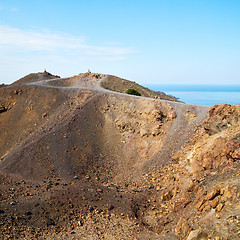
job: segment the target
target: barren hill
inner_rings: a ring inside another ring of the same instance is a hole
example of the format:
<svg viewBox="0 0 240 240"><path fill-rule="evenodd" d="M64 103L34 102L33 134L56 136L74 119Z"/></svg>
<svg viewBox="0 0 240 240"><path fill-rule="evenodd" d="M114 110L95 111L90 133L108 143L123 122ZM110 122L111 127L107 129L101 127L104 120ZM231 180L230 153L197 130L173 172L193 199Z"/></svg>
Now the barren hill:
<svg viewBox="0 0 240 240"><path fill-rule="evenodd" d="M141 93L141 95L145 97L152 98L167 100L172 101L177 101L177 99L173 96L168 95L164 94L166 93L153 91L134 82L114 76L110 75L107 75L103 81L101 81L101 85L103 88L111 90L116 92L125 93L127 89L134 89Z"/></svg>
<svg viewBox="0 0 240 240"><path fill-rule="evenodd" d="M24 85L24 84L36 82L46 80L60 78L59 76L55 75L53 75L45 70L44 72L34 73L29 74L26 76L14 82L12 85Z"/></svg>
<svg viewBox="0 0 240 240"><path fill-rule="evenodd" d="M61 78L45 73L31 74L8 86L0 88L0 192L0 212L2 239L9 238L87 239L186 239L189 234L195 234L221 239L238 239L239 217L239 114L240 108L236 106L222 105L211 108L209 113L209 107L180 103L173 97L144 88L137 84L114 76L92 73L83 73L70 78ZM141 97L124 94L128 88L133 88L141 92Z"/></svg>

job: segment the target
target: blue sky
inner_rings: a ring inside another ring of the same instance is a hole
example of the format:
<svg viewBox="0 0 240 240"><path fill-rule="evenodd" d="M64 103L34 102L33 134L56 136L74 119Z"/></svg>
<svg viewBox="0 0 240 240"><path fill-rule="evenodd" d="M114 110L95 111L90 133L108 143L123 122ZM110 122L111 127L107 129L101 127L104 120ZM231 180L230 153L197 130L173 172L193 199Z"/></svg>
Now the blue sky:
<svg viewBox="0 0 240 240"><path fill-rule="evenodd" d="M240 84L240 0L120 0L47 0L37 0L33 1L25 0L0 0L0 82L10 83L29 73L42 71L46 68L50 72L64 77L76 75L81 72L85 72L89 69L93 72L112 74L143 84Z"/></svg>

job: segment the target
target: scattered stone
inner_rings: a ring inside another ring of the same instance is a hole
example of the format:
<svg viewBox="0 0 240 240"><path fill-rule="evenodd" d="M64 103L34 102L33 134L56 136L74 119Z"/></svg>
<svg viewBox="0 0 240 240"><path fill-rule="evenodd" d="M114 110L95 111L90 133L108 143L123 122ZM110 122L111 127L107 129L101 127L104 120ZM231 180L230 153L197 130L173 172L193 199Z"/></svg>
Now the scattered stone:
<svg viewBox="0 0 240 240"><path fill-rule="evenodd" d="M220 196L218 196L214 198L210 203L211 207L214 208L217 206L220 200Z"/></svg>
<svg viewBox="0 0 240 240"><path fill-rule="evenodd" d="M46 118L48 115L49 114L45 113L42 115L42 118Z"/></svg>
<svg viewBox="0 0 240 240"><path fill-rule="evenodd" d="M240 159L240 148L239 148L233 152L232 157L232 158L236 159Z"/></svg>
<svg viewBox="0 0 240 240"><path fill-rule="evenodd" d="M201 230L194 230L192 231L191 231L187 238L187 240L207 240L208 238L208 234L204 232Z"/></svg>
<svg viewBox="0 0 240 240"><path fill-rule="evenodd" d="M102 189L98 188L96 191L100 193L104 192L103 191Z"/></svg>
<svg viewBox="0 0 240 240"><path fill-rule="evenodd" d="M211 200L220 194L220 190L218 189L213 189L207 196L206 198L209 200Z"/></svg>
<svg viewBox="0 0 240 240"><path fill-rule="evenodd" d="M162 197L162 201L169 201L173 196L171 191L167 191L169 192L164 193Z"/></svg>
<svg viewBox="0 0 240 240"><path fill-rule="evenodd" d="M203 199L199 201L196 206L197 210L201 211L202 207L202 206L206 201L206 199Z"/></svg>
<svg viewBox="0 0 240 240"><path fill-rule="evenodd" d="M184 209L190 202L191 204L191 199L186 196L186 197L182 199L181 205Z"/></svg>
<svg viewBox="0 0 240 240"><path fill-rule="evenodd" d="M175 229L176 233L180 234L184 236L188 236L187 235L191 229L191 228L187 222L187 220L181 217L177 224L176 228Z"/></svg>
<svg viewBox="0 0 240 240"><path fill-rule="evenodd" d="M220 212L223 208L225 204L222 202L221 202L217 205L216 210L218 212Z"/></svg>
<svg viewBox="0 0 240 240"><path fill-rule="evenodd" d="M202 207L203 212L209 212L212 208L210 204L209 203L208 201L206 205L204 205L203 209Z"/></svg>
<svg viewBox="0 0 240 240"><path fill-rule="evenodd" d="M173 111L172 111L168 114L168 118L170 121L174 120L177 116L175 112Z"/></svg>
<svg viewBox="0 0 240 240"><path fill-rule="evenodd" d="M110 211L114 209L114 206L110 204L108 207L109 212Z"/></svg>
<svg viewBox="0 0 240 240"><path fill-rule="evenodd" d="M222 124L221 128L227 130L220 136L216 136L210 139L204 128L198 125L198 117L203 115L196 114L196 122L188 120L189 126L181 126L182 119L187 120L182 115L189 108L187 104L180 109L168 103L157 101L152 105L147 98L143 107L131 100L131 105L114 96L104 95L104 103L109 104L106 116L106 125L101 116L97 113L93 119L88 116L88 110L85 106L84 91L71 92L69 101L64 97L66 105L61 108L59 114L54 114L49 105L48 112L42 115L42 121L47 120L48 114L56 120L43 127L36 118L34 111L28 113L33 127L35 122L39 129L36 133L47 134L53 129L56 135L50 134L35 144L33 135L29 140L27 148L22 151L17 148L21 157L18 162L11 160L15 155L7 153L13 169L30 177L26 184L19 179L17 183L8 176L1 173L0 206L0 217L2 235L10 239L24 239L20 234L26 234L26 238L37 239L45 238L40 234L45 234L46 238L86 238L132 239L142 236L152 239L162 230L165 239L173 239L206 239L202 233L195 235L190 226L200 229L207 226L209 234L214 234L217 228L219 237L226 229L226 237L233 240L238 230L238 218L225 221L226 214L235 215L239 197L237 177L240 173L238 165L240 153L239 127L237 136L233 127L228 131ZM163 161L168 148L174 153L179 148L178 161L171 161L152 167L151 162L142 161L142 165L149 167L148 174L139 167L139 174L133 175L131 171L137 162L131 160L137 155L142 159L152 159L159 151L163 150ZM100 110L102 102L100 97L93 101L87 92L86 99L92 114L94 109ZM96 146L94 140L99 141L103 133L113 132L109 138L104 139L104 148L98 151L98 146L102 146L100 141ZM167 149L160 142L165 143L164 134L168 134L169 130L173 131L172 137L168 141ZM119 135L116 140L124 140L125 146L116 145L114 136ZM120 127L122 134L120 137L114 124L115 118ZM64 112L70 101L74 112ZM146 128L144 140L140 136L141 128ZM215 140L220 137L227 140L220 145ZM228 165L233 168L223 174L222 170ZM31 163L31 169L24 169L24 163ZM24 133L16 137L24 143ZM3 132L3 137L7 136L8 130L0 127ZM173 109L177 110L178 115L175 123L170 121L175 119L176 115ZM75 110L80 106L84 106L84 112ZM199 211L210 211L209 213L197 212L195 208L195 202ZM4 106L10 109L9 104L16 99L6 100L10 102ZM16 143L10 138L5 141L10 144ZM191 168L196 170L196 176L191 175ZM158 109L153 117L152 113L154 107ZM27 105L18 102L18 108ZM79 176L72 174L77 168ZM225 120L223 114L217 121ZM183 139L186 146L180 147ZM63 99L60 95L54 101ZM37 104L32 101L33 106L37 109ZM29 161L36 158L36 164ZM43 166L39 172L36 166ZM78 236L68 236L75 233L74 229ZM63 122L62 129L57 126ZM31 146L37 148L37 154ZM114 144L114 149L107 149ZM225 209L222 200L226 201ZM227 146L233 141L231 148ZM52 143L54 148L48 149ZM117 160L113 157L118 153ZM42 180L37 182L39 175ZM118 164L122 168L118 171ZM217 187L211 189L212 184ZM115 105L110 105L113 100ZM176 149L175 142L179 145ZM21 97L11 96L17 99ZM1 151L5 154L5 148ZM201 110L199 106L195 109ZM80 226L77 230L73 228ZM74 181L78 179L83 181Z"/></svg>
<svg viewBox="0 0 240 240"><path fill-rule="evenodd" d="M83 226L84 223L83 220L79 220L78 223L79 226Z"/></svg>
<svg viewBox="0 0 240 240"><path fill-rule="evenodd" d="M15 90L12 92L14 96L15 95L22 94L23 92L20 88L19 90Z"/></svg>

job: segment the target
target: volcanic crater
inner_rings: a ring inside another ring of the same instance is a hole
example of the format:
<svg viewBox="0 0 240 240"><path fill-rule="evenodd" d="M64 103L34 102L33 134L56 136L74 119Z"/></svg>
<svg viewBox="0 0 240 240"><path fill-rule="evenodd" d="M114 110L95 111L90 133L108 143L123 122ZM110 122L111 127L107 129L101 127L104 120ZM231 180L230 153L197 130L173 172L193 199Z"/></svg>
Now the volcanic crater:
<svg viewBox="0 0 240 240"><path fill-rule="evenodd" d="M240 175L239 165L240 153L240 127L239 123L240 109L239 105L216 105L212 107L188 104L178 101L175 97L150 90L135 83L115 76L89 72L66 78L61 78L45 71L28 75L9 85L1 85L0 90L0 219L1 239L189 239L239 239L240 235L239 181ZM136 89L142 96L135 96L124 93L130 88Z"/></svg>

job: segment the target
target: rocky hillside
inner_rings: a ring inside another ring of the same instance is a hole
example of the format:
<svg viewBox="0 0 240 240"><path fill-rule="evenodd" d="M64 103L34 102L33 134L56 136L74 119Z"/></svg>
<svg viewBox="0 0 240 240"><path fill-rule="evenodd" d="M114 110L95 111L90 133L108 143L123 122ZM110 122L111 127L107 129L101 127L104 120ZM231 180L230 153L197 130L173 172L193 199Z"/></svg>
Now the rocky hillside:
<svg viewBox="0 0 240 240"><path fill-rule="evenodd" d="M12 85L23 85L28 83L37 82L45 80L60 78L59 76L55 75L53 75L45 70L44 72L34 73L32 73L14 82Z"/></svg>
<svg viewBox="0 0 240 240"><path fill-rule="evenodd" d="M116 92L125 93L129 89L134 89L138 91L141 95L142 96L150 98L162 99L164 100L175 101L179 101L173 96L168 95L164 94L166 93L153 91L134 82L123 79L115 76L109 75L101 82L101 85L103 88L111 90Z"/></svg>
<svg viewBox="0 0 240 240"><path fill-rule="evenodd" d="M47 75L41 80L43 73L38 73L36 78L26 82L26 78L6 87L0 89L0 202L1 239L13 238L32 239L197 239L239 239L239 198L239 176L240 172L239 165L239 120L240 106L217 105L211 108L154 98L154 93L150 91L143 94L143 89L130 82L127 88L132 86L143 95L140 97L124 94L103 88L112 77L116 83L116 89L120 89L125 80L107 75L91 73L83 73L71 78L53 78L51 74ZM141 97L150 93L153 98ZM109 84L114 87L112 79Z"/></svg>

